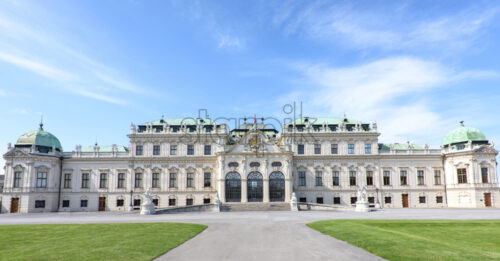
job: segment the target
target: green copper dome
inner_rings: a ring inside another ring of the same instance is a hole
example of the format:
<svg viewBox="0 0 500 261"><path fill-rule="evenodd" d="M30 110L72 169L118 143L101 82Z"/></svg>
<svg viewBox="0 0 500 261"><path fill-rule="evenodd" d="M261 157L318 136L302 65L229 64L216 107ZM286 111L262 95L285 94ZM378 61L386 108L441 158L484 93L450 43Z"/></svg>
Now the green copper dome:
<svg viewBox="0 0 500 261"><path fill-rule="evenodd" d="M31 131L26 133L19 137L17 141L16 145L33 145L51 148L55 146L56 150L62 151L62 147L57 137L56 137L52 134L43 130L43 124L40 124L40 129Z"/></svg>
<svg viewBox="0 0 500 261"><path fill-rule="evenodd" d="M479 130L475 128L469 127L464 126L463 121L462 121L460 127L455 129L447 134L444 138L442 144L443 145L448 145L457 143L468 142L469 140L474 141L487 141L487 140L484 134Z"/></svg>

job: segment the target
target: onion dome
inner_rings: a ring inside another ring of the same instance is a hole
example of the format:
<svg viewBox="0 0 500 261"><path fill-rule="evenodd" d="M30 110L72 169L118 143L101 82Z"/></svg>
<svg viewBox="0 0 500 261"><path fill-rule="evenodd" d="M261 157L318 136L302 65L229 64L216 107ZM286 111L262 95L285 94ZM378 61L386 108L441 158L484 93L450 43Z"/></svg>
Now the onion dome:
<svg viewBox="0 0 500 261"><path fill-rule="evenodd" d="M464 122L462 120L460 123L461 126L449 132L444 138L442 144L444 146L461 143L465 143L471 141L477 143L487 143L488 141L483 133L479 130L475 128L469 127L464 126Z"/></svg>
<svg viewBox="0 0 500 261"><path fill-rule="evenodd" d="M40 129L31 131L24 134L19 137L16 143L16 147L30 147L35 145L37 151L42 152L47 152L51 151L54 146L57 151L62 151L62 147L60 142L57 137L49 132L43 130L43 123L40 123Z"/></svg>

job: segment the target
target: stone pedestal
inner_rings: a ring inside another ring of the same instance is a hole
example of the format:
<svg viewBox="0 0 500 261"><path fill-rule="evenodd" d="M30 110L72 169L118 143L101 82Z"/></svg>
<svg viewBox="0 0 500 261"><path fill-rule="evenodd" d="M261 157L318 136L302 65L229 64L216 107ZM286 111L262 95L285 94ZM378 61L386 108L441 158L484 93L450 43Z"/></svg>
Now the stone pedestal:
<svg viewBox="0 0 500 261"><path fill-rule="evenodd" d="M355 211L358 212L369 212L369 203L367 202L356 202L356 206Z"/></svg>
<svg viewBox="0 0 500 261"><path fill-rule="evenodd" d="M155 207L153 203L151 202L146 202L141 205L141 210L140 214L143 215L148 215L155 214Z"/></svg>

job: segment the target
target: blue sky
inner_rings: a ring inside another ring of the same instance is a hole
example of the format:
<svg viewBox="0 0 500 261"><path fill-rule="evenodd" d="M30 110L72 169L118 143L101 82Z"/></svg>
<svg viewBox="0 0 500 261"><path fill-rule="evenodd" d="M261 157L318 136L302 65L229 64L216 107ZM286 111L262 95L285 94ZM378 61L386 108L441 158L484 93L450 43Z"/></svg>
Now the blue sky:
<svg viewBox="0 0 500 261"><path fill-rule="evenodd" d="M466 125L480 128L489 139L500 140L500 119L498 105L500 94L500 3L495 1L183 1L0 1L0 120L3 127L0 136L0 153L5 153L8 142L14 142L23 133L37 128L42 113L46 129L59 137L65 151L72 151L76 144L91 145L97 140L100 144L128 144L127 135L131 122L140 123L164 117L196 116L199 108L207 108L211 117L285 117L282 108L284 104L302 101L305 116L339 117L343 115L364 121L377 121L381 133L380 142L413 142L438 147L443 136L464 120Z"/></svg>

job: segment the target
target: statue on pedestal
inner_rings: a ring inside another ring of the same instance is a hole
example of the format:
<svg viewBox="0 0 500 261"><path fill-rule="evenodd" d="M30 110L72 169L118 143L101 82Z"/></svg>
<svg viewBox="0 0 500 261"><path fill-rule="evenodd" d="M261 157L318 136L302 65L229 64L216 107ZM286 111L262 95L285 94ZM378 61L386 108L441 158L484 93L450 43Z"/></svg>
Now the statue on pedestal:
<svg viewBox="0 0 500 261"><path fill-rule="evenodd" d="M298 208L297 198L295 192L292 192L290 203L291 209L291 211L296 211L300 210Z"/></svg>
<svg viewBox="0 0 500 261"><path fill-rule="evenodd" d="M145 199L144 203L141 204L141 210L140 214L143 215L150 215L155 213L155 207L153 202L152 201L152 194L149 187L148 188L144 194Z"/></svg>
<svg viewBox="0 0 500 261"><path fill-rule="evenodd" d="M221 204L220 197L219 199L218 192L215 196L214 203L215 207L214 212L220 212L220 208Z"/></svg>
<svg viewBox="0 0 500 261"><path fill-rule="evenodd" d="M358 190L357 195L356 209L354 210L357 212L368 212L369 210L369 203L367 199L367 196L366 187L363 186L361 190Z"/></svg>

